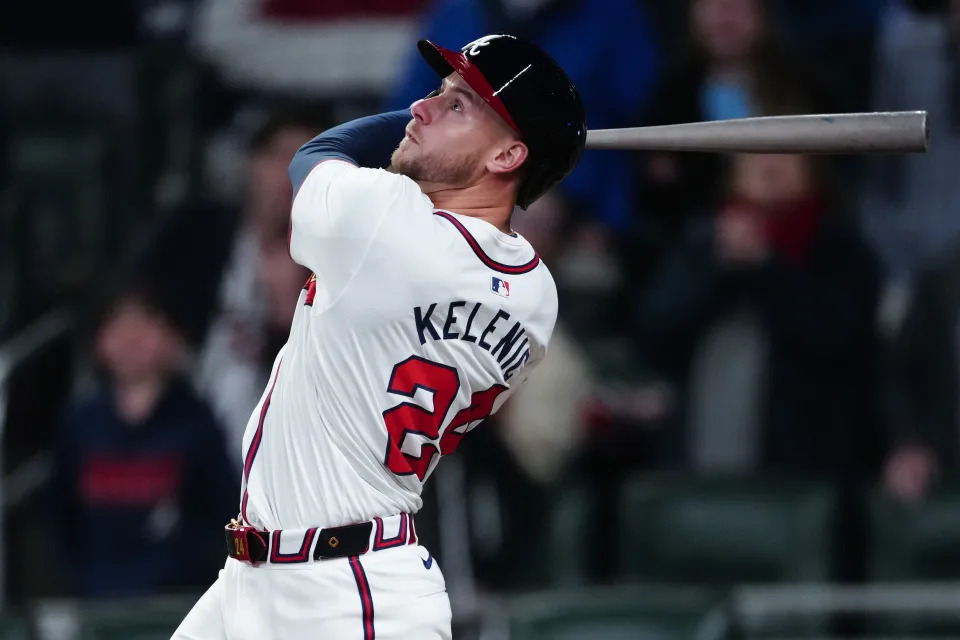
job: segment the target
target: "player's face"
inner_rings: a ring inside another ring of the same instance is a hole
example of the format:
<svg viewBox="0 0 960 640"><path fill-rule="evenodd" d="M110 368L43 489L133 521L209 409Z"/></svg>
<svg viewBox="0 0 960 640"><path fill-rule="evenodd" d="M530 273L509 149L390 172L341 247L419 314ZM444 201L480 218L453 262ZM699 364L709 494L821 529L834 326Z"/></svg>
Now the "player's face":
<svg viewBox="0 0 960 640"><path fill-rule="evenodd" d="M438 94L415 103L411 108L413 118L407 128L405 136L391 157L391 166L393 170L421 183L457 188L466 187L478 181L486 171L496 167L496 159L504 148L517 144L516 135L467 83L457 74L453 73L444 79Z"/></svg>

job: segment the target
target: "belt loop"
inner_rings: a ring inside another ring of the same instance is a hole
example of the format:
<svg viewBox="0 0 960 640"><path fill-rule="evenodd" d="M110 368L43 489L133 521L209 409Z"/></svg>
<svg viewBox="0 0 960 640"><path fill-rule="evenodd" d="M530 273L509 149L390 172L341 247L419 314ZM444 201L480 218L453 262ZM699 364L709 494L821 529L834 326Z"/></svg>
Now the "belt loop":
<svg viewBox="0 0 960 640"><path fill-rule="evenodd" d="M409 516L405 513L401 513L395 534L390 538L385 538L384 524L382 518L374 518L375 528L375 534L372 547L373 551L377 551L406 545L408 543L409 529Z"/></svg>

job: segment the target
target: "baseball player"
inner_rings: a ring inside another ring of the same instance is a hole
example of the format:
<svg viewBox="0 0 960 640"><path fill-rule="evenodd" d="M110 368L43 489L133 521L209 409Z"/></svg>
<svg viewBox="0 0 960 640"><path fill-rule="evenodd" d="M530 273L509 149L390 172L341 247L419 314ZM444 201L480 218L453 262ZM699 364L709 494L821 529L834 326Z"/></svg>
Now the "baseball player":
<svg viewBox="0 0 960 640"><path fill-rule="evenodd" d="M574 169L586 138L585 114L578 93L559 66L536 46L508 35L479 38L458 52L420 40L419 51L438 75L440 88L405 111L364 118L326 131L300 149L289 167L294 190L290 245L291 257L314 272L301 293L287 344L278 353L269 383L245 430L240 516L225 528L229 556L219 578L183 621L173 638L188 640L298 638L349 640L450 639L451 614L443 576L427 549L419 545L413 515L421 508L421 488L443 455L452 453L466 433L497 410L544 356L557 314L557 294L551 275L527 241L510 230L513 207L526 207Z"/></svg>

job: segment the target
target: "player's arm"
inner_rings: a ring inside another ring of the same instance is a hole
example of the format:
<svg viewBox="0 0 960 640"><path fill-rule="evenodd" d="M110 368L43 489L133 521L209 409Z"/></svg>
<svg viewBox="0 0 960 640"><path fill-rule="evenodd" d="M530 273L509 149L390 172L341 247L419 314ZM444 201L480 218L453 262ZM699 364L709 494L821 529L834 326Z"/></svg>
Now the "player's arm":
<svg viewBox="0 0 960 640"><path fill-rule="evenodd" d="M342 293L364 259L387 216L395 216L423 206L426 197L414 182L403 176L377 168L387 165L392 150L400 143L411 116L407 111L362 118L328 130L301 147L290 164L289 173L295 196L291 212L290 255L295 261L317 273L317 297L332 302Z"/></svg>
<svg viewBox="0 0 960 640"><path fill-rule="evenodd" d="M388 166L391 153L403 138L406 125L411 119L410 110L399 111L366 117L343 124L326 131L304 145L297 152L289 168L290 179L296 194L307 177L319 163L329 160L339 160L358 167L379 168Z"/></svg>

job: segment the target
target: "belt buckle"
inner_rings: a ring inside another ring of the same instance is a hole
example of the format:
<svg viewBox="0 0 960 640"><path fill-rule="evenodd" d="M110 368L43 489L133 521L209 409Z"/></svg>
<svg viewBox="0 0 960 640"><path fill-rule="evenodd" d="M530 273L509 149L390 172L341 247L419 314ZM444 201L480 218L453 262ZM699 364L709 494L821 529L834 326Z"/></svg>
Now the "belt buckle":
<svg viewBox="0 0 960 640"><path fill-rule="evenodd" d="M253 526L242 525L237 519L231 519L231 522L226 527L231 536L234 554L235 559L248 563L255 566L259 563L250 556L249 534L254 534L259 542L265 548L266 544L261 535Z"/></svg>

